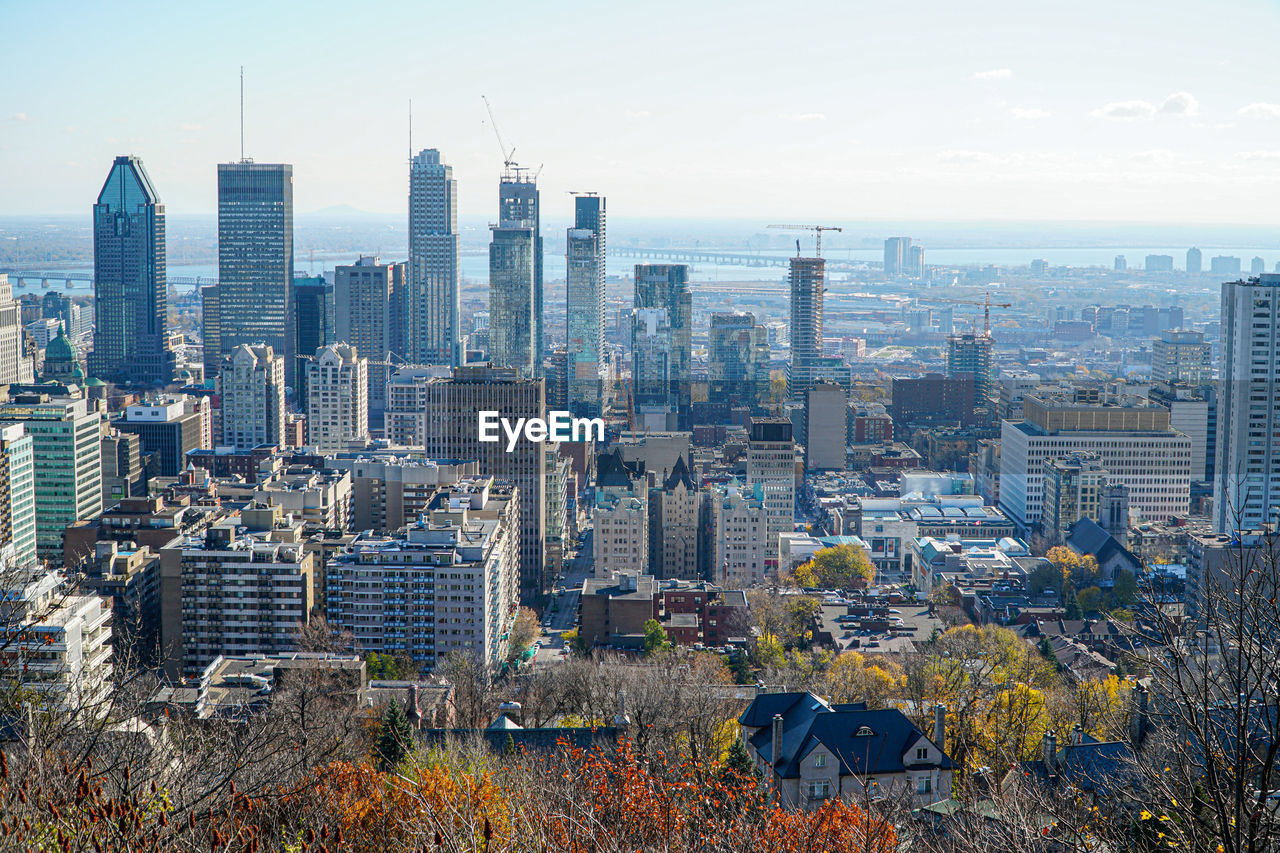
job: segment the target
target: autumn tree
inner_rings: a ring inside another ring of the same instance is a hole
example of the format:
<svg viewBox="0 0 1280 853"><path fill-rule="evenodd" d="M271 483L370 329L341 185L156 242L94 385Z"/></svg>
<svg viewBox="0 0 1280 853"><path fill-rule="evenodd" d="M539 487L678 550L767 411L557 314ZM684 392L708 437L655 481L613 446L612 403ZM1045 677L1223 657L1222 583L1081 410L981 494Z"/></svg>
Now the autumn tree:
<svg viewBox="0 0 1280 853"><path fill-rule="evenodd" d="M811 588L815 587L841 589L864 588L874 580L875 573L874 567L864 549L852 544L842 544L818 550L811 560L797 567L794 572L795 582L802 587Z"/></svg>
<svg viewBox="0 0 1280 853"><path fill-rule="evenodd" d="M540 625L537 613L529 607L521 607L518 611L509 635L508 662L513 662L519 659L532 645L540 630Z"/></svg>

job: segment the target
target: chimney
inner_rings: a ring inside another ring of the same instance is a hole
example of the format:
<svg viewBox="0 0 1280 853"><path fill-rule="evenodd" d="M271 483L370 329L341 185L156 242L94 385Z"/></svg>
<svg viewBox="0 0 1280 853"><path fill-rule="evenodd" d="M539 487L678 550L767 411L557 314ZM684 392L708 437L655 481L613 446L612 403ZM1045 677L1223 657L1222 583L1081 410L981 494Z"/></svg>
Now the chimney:
<svg viewBox="0 0 1280 853"><path fill-rule="evenodd" d="M780 766L780 758L782 749L783 727L783 718L781 714L775 714L772 720L772 737L771 760L775 768Z"/></svg>
<svg viewBox="0 0 1280 853"><path fill-rule="evenodd" d="M1043 735L1042 744L1042 759L1046 773L1053 774L1055 771L1055 765L1057 746L1057 741L1056 734L1051 730Z"/></svg>
<svg viewBox="0 0 1280 853"><path fill-rule="evenodd" d="M1134 691L1136 704L1136 708L1131 721L1131 739L1135 745L1140 744L1144 738L1148 727L1148 704L1149 694L1146 687L1138 685Z"/></svg>
<svg viewBox="0 0 1280 853"><path fill-rule="evenodd" d="M508 701L500 704L498 710L500 714L504 714L511 720L519 725L523 726L522 707L521 703L513 701Z"/></svg>
<svg viewBox="0 0 1280 853"><path fill-rule="evenodd" d="M945 723L946 707L939 703L934 706L934 716L933 735L932 740L939 750L945 752Z"/></svg>
<svg viewBox="0 0 1280 853"><path fill-rule="evenodd" d="M1084 732L1081 723L1076 723L1073 727L1070 738L1070 743L1073 745L1082 745Z"/></svg>
<svg viewBox="0 0 1280 853"><path fill-rule="evenodd" d="M625 692L619 689L618 694L618 712L615 717L614 724L617 728L625 729L629 726L631 722L625 710Z"/></svg>
<svg viewBox="0 0 1280 853"><path fill-rule="evenodd" d="M414 683L409 686L406 714L407 719L412 728L419 729L422 727L423 717L420 706L419 697L419 688L418 684Z"/></svg>

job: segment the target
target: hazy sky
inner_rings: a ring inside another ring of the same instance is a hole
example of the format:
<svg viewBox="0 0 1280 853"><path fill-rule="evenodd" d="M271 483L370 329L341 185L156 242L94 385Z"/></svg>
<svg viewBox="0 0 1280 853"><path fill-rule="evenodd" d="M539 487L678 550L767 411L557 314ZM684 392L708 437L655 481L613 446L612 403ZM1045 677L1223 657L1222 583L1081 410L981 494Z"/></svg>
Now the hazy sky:
<svg viewBox="0 0 1280 853"><path fill-rule="evenodd" d="M40 3L0 0L0 30L6 37L0 96L0 215L87 213L116 154L142 157L171 215L215 210L215 163L238 157L238 68L245 65L247 154L259 161L294 163L297 209L304 212L342 204L388 214L405 209L408 99L414 99L414 147L439 147L455 169L463 215L491 214L502 160L480 97L487 94L517 161L543 170L544 212L568 215L570 189L605 192L613 216L734 216L776 221L1036 219L1280 223L1280 100L1274 47L1280 40L1280 2L962 2L615 2L396 2Z"/></svg>

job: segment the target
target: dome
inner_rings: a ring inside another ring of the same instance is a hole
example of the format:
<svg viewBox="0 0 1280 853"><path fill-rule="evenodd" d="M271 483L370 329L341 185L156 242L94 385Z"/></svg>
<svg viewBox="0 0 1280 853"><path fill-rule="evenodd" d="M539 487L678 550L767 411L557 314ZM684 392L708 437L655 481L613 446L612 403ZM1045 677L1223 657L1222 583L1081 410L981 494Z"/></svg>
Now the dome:
<svg viewBox="0 0 1280 853"><path fill-rule="evenodd" d="M57 336L48 343L45 352L45 360L57 362L74 362L77 356L74 346L63 330L60 329Z"/></svg>

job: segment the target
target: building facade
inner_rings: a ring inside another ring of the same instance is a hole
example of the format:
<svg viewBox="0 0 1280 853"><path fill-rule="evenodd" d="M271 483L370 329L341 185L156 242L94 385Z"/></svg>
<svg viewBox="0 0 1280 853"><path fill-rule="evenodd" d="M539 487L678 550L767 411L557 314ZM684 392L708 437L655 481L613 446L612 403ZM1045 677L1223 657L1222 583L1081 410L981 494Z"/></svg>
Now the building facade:
<svg viewBox="0 0 1280 853"><path fill-rule="evenodd" d="M437 149L424 149L414 156L410 167L408 285L406 299L405 355L415 363L452 366L461 363L460 302L458 258L459 236L457 213L457 184L450 165L444 163Z"/></svg>
<svg viewBox="0 0 1280 853"><path fill-rule="evenodd" d="M308 444L321 453L332 453L347 449L349 444L367 442L369 438L368 411L369 383L367 358L358 357L356 348L346 344L334 344L319 349L307 367L306 382L308 390L307 414Z"/></svg>
<svg viewBox="0 0 1280 853"><path fill-rule="evenodd" d="M386 405L386 383L391 371L390 362L402 360L405 348L404 325L406 301L405 264L379 264L377 257L362 257L353 265L336 267L334 291L335 309L335 341L350 345L367 361L368 385L368 404L376 424Z"/></svg>
<svg viewBox="0 0 1280 853"><path fill-rule="evenodd" d="M575 198L575 223L566 236L567 393L569 410L580 416L600 416L603 402L605 301L606 291L606 206L604 198L594 194L584 194Z"/></svg>
<svg viewBox="0 0 1280 853"><path fill-rule="evenodd" d="M220 376L221 406L221 445L242 450L250 450L261 445L285 446L285 360L275 353L271 346L241 344L230 352L222 362Z"/></svg>
<svg viewBox="0 0 1280 853"><path fill-rule="evenodd" d="M790 420L776 418L751 418L746 469L748 487L760 486L763 491L768 527L768 543L769 553L775 562L779 534L794 530L796 482L795 444Z"/></svg>

